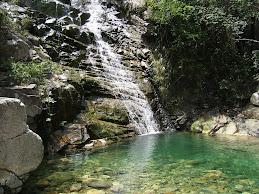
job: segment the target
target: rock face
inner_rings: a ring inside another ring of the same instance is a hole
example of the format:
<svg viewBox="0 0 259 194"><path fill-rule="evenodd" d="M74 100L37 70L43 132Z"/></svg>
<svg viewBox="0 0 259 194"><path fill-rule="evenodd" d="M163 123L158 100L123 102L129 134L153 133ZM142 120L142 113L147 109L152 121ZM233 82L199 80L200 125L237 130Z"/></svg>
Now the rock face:
<svg viewBox="0 0 259 194"><path fill-rule="evenodd" d="M44 149L41 138L36 134L27 128L26 120L27 118L24 104L20 100L12 98L4 98L0 97L0 134L1 132L0 141L0 188L3 190L7 190L13 193L19 192L23 183L28 177L29 173L37 168L41 162L43 157Z"/></svg>
<svg viewBox="0 0 259 194"><path fill-rule="evenodd" d="M237 119L233 120L229 117L223 114L213 111L211 111L206 113L197 120L191 125L191 131L196 132L198 132L212 135L213 134L229 135L233 135L252 136L259 137L259 123L258 119L248 119L240 115Z"/></svg>

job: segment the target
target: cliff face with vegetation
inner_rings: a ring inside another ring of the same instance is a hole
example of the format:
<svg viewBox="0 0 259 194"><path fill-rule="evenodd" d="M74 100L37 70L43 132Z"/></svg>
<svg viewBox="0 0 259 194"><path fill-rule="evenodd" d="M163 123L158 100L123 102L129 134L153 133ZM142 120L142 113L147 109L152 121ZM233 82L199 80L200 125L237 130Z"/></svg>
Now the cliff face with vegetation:
<svg viewBox="0 0 259 194"><path fill-rule="evenodd" d="M202 115L209 110L214 109L220 109L220 112L228 115L233 118L239 114L249 101L251 95L258 90L258 47L259 49L258 34L259 29L258 20L258 4L254 1L186 1L182 0L174 1L162 1L151 0L146 3L149 13L142 16L149 19L150 25L149 30L145 37L150 46L153 48L154 58L153 67L154 73L153 80L159 92L164 105L176 120L176 127L183 128L190 125L200 111ZM256 116L248 116L243 111L244 117L256 118Z"/></svg>

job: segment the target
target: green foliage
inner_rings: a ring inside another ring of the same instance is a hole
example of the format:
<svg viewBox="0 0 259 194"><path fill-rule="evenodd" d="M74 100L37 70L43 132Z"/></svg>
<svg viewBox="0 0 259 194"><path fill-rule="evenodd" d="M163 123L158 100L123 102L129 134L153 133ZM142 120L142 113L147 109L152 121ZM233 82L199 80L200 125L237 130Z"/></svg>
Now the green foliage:
<svg viewBox="0 0 259 194"><path fill-rule="evenodd" d="M252 60L252 53L253 47L245 41L241 43L236 40L245 37L248 30L258 16L258 2L256 5L255 0L162 0L148 0L147 4L153 13L153 20L154 26L150 33L158 42L157 53L162 53L162 56L156 56L158 62L154 63L155 81L160 87L161 94L168 98L180 90L185 94L184 88L191 91L196 95L206 89L210 89L224 101L231 101L234 99L244 99L249 97L249 92L251 83L255 75L256 68ZM163 57L163 61L158 59Z"/></svg>
<svg viewBox="0 0 259 194"><path fill-rule="evenodd" d="M55 63L51 61L41 61L35 60L37 61L32 61L28 63L20 62L13 62L12 65L12 73L17 80L18 81L24 84L34 83L37 84L43 84L48 77L52 74L58 71L59 71L58 65Z"/></svg>

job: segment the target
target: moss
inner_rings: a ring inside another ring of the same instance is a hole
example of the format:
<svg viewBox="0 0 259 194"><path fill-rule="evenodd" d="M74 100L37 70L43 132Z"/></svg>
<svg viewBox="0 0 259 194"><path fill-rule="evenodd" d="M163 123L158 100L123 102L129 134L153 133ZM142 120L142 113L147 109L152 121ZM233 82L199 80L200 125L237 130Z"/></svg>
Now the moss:
<svg viewBox="0 0 259 194"><path fill-rule="evenodd" d="M82 120L88 124L88 131L92 139L98 138L113 137L117 136L122 135L131 131L128 126L129 122L127 110L126 109L121 101L114 99L107 98L103 99L98 99L94 101L90 101L87 105L88 105L88 109L86 113L80 115L84 119Z"/></svg>

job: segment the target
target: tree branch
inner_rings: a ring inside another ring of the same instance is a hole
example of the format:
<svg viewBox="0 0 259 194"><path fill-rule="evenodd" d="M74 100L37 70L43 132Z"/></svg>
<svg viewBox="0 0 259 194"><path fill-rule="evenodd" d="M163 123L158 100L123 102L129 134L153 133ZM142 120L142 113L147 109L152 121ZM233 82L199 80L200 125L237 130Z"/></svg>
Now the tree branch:
<svg viewBox="0 0 259 194"><path fill-rule="evenodd" d="M250 39L242 38L244 39L233 39L236 41L247 41L257 43L259 44L259 41L258 40Z"/></svg>

